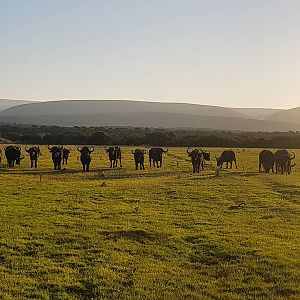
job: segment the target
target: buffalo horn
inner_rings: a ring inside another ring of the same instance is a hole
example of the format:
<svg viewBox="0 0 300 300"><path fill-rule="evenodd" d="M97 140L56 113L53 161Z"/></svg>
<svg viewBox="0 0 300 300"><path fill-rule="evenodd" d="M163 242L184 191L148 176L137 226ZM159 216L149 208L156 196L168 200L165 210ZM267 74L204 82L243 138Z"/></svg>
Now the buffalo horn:
<svg viewBox="0 0 300 300"><path fill-rule="evenodd" d="M291 156L291 160L295 159L295 154L296 153L292 152L293 156Z"/></svg>

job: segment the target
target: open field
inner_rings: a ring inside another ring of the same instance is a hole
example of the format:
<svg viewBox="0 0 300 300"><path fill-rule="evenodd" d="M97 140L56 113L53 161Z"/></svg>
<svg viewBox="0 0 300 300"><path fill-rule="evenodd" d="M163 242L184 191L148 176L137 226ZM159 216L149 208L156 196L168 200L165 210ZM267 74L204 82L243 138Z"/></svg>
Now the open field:
<svg viewBox="0 0 300 300"><path fill-rule="evenodd" d="M300 217L300 163L295 166L291 176L258 173L258 149L236 149L239 170L224 170L216 177L214 167L215 161L199 174L192 174L185 148L171 148L164 158L163 169L150 168L146 158L145 171L135 171L130 147L123 150L123 169L110 170L107 155L100 147L92 154L91 173L82 174L78 153L73 146L68 167L60 172L53 171L49 151L43 146L38 170L31 170L28 154L19 166L12 169L0 168L0 299L187 299L300 299ZM212 157L221 153L223 149L211 149ZM300 157L300 150L295 150L296 158Z"/></svg>

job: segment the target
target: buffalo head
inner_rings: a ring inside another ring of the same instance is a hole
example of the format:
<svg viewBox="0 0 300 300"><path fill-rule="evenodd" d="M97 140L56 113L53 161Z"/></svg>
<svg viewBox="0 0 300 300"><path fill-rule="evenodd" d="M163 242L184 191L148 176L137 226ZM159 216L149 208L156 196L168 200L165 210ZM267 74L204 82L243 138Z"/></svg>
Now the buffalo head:
<svg viewBox="0 0 300 300"><path fill-rule="evenodd" d="M210 156L210 152L207 152L203 150L202 152L203 154L203 158L204 160L209 161L211 160Z"/></svg>
<svg viewBox="0 0 300 300"><path fill-rule="evenodd" d="M80 154L86 154L84 153L92 154L90 153L94 152L94 147L91 147L91 150L89 147L85 146L80 149L78 146L77 149L78 151L82 153Z"/></svg>

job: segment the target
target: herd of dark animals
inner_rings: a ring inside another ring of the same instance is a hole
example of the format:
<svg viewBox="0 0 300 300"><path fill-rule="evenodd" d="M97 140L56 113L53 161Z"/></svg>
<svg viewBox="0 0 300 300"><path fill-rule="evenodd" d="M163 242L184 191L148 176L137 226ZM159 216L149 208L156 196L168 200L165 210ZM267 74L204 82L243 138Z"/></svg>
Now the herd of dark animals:
<svg viewBox="0 0 300 300"><path fill-rule="evenodd" d="M283 173L290 174L291 172L293 166L294 168L295 164L296 163L292 161L296 158L294 153L290 154L287 150L277 150L274 154L272 151L268 150L262 150L259 155L259 171L261 171L263 166L264 172L269 173L271 169L274 174L274 166L275 168L275 172L278 173L285 174Z"/></svg>
<svg viewBox="0 0 300 300"><path fill-rule="evenodd" d="M290 153L286 150L278 150L274 153L269 150L262 150L259 154L259 171L263 171L268 174L270 171L282 174L290 174L292 169L296 163L292 161L296 158L294 153ZM48 149L51 154L54 167L54 170L61 170L62 165L67 165L69 156L71 149L68 149L63 146L54 146L50 147L48 144ZM191 160L193 168L193 173L199 173L200 169L204 169L205 161L210 161L210 152L200 149L192 149L188 148L187 153ZM7 164L9 168L20 165L21 160L25 157L21 153L21 146L9 145L4 148ZM168 153L168 148L164 149L160 147L153 147L148 151L149 157L149 165L159 168L162 167L163 153ZM237 170L236 154L231 150L224 150L220 157L216 157L217 165L218 168L222 168L225 162L227 170L230 164L230 170L234 163ZM105 149L108 154L110 162L110 167L114 168L118 167L118 162L122 168L122 151L120 147L114 146ZM91 161L91 154L95 149L92 147L83 146L80 150L79 146L77 149L80 153L80 159L83 168L83 172L89 172L89 169ZM140 149L136 149L132 151L134 157L135 165L136 170L145 170L144 161L146 150ZM39 146L33 146L28 149L25 146L25 150L29 155L31 163L31 168L37 168L38 159L41 154ZM1 162L1 152L0 153L0 164Z"/></svg>

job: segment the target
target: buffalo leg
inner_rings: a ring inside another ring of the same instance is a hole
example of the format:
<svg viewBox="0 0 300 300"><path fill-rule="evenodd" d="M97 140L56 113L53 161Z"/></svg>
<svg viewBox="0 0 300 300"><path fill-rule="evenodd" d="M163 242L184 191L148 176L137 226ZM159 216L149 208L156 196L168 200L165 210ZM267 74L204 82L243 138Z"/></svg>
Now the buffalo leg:
<svg viewBox="0 0 300 300"><path fill-rule="evenodd" d="M238 169L237 163L235 159L234 161L236 169Z"/></svg>
<svg viewBox="0 0 300 300"><path fill-rule="evenodd" d="M122 161L121 156L119 159L120 163L120 167L122 167Z"/></svg>

